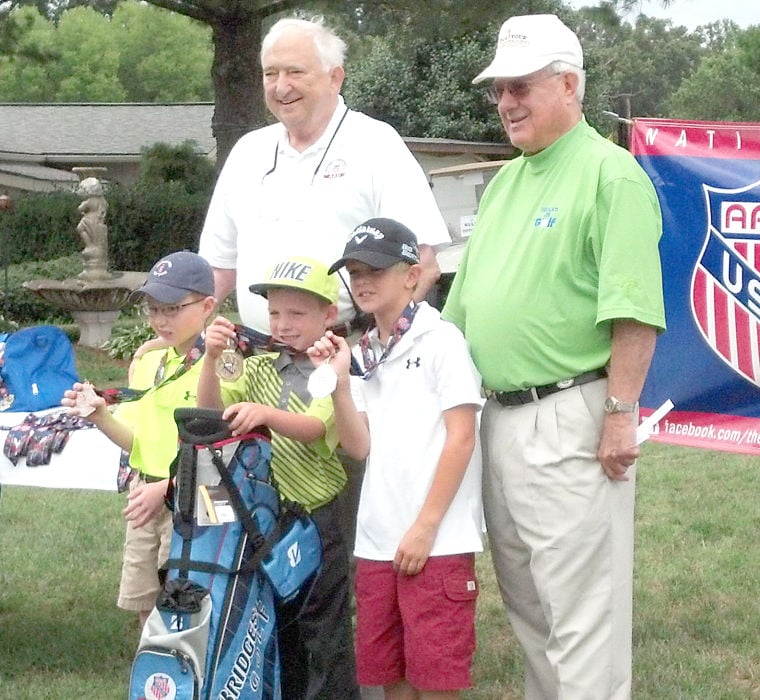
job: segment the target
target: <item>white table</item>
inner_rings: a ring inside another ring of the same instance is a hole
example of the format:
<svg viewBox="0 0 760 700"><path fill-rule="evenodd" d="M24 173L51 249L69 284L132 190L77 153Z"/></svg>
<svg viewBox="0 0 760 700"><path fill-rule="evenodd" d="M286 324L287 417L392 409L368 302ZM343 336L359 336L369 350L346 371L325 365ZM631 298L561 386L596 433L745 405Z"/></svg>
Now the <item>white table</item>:
<svg viewBox="0 0 760 700"><path fill-rule="evenodd" d="M8 432L0 429L0 483L4 486L15 485L54 488L90 489L115 491L120 449L95 428L72 431L68 442L60 454L53 454L49 464L35 467L27 467L25 459L21 458L15 467L3 454L2 449ZM0 412L0 426L5 427L20 424L28 413L18 413ZM61 407L44 411L35 412L40 415L61 410Z"/></svg>

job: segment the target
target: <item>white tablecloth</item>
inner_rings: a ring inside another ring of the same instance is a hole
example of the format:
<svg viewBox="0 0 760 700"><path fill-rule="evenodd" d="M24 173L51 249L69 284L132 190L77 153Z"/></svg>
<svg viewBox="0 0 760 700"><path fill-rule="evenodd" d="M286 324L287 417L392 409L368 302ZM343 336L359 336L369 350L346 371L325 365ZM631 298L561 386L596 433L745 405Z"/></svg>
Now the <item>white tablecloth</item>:
<svg viewBox="0 0 760 700"><path fill-rule="evenodd" d="M36 467L27 467L25 459L21 458L15 467L0 450L0 484L55 488L73 488L77 489L116 490L116 481L120 449L95 428L72 431L68 442L60 454L53 454L49 464ZM5 428L19 424L29 414L0 412L0 426ZM0 430L0 447L4 446L7 434L7 430ZM37 416L62 409L58 408L37 412Z"/></svg>

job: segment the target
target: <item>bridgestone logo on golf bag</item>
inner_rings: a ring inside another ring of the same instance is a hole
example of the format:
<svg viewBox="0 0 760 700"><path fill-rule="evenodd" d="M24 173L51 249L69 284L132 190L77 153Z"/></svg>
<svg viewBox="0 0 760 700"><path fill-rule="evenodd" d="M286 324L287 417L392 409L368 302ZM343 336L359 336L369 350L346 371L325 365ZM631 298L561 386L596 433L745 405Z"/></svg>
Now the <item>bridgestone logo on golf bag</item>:
<svg viewBox="0 0 760 700"><path fill-rule="evenodd" d="M165 585L144 629L130 679L130 700L280 700L280 680L273 589L259 565L272 547L266 536L277 530L278 494L270 482L270 441L266 428L260 433L232 438L220 412L197 409L177 409L175 413L180 439L179 453L172 467L177 472L174 496L174 527Z"/></svg>

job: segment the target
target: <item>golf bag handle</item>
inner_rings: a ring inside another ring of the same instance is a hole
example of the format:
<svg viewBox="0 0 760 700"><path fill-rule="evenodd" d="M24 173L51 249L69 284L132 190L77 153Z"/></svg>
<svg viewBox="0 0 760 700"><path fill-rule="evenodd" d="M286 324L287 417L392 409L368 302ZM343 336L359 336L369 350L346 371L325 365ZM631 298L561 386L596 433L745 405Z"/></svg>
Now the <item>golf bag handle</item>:
<svg viewBox="0 0 760 700"><path fill-rule="evenodd" d="M185 408L175 408L174 416L180 438L187 444L208 444L232 438L232 436L228 422L222 418L223 413L222 409Z"/></svg>

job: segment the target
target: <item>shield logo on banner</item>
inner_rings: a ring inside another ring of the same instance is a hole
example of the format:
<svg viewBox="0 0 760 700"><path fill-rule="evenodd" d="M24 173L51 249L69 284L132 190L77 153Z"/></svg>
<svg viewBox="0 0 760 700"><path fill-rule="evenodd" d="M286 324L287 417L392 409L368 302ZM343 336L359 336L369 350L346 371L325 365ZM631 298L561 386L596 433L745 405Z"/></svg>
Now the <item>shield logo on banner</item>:
<svg viewBox="0 0 760 700"><path fill-rule="evenodd" d="M707 230L703 247L692 274L691 287L691 305L693 317L704 339L717 356L737 373L760 387L760 180L744 188L728 190L703 184L707 213Z"/></svg>

